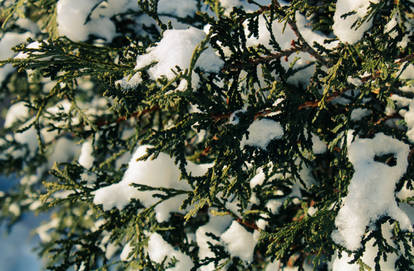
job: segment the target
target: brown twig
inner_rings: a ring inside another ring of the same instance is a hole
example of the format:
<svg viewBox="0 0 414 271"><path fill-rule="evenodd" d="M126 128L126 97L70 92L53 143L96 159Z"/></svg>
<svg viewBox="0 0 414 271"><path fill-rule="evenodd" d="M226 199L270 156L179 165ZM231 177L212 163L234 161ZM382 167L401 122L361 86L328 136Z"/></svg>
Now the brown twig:
<svg viewBox="0 0 414 271"><path fill-rule="evenodd" d="M107 120L99 120L96 122L96 126L99 127L100 127L114 123L118 124L130 118L138 118L145 114L153 112L159 109L159 107L157 106L153 106L153 107L139 111L135 112L128 116L121 116L117 118L114 122L111 122Z"/></svg>
<svg viewBox="0 0 414 271"><path fill-rule="evenodd" d="M300 32L296 24L296 21L291 19L292 18L287 17L287 22L297 37L302 46L299 46L323 64L328 66L329 62L328 60L327 60L314 50L312 46L308 44L308 43L304 38ZM272 6L277 10L283 9L282 8L277 0L272 0Z"/></svg>
<svg viewBox="0 0 414 271"><path fill-rule="evenodd" d="M236 220L238 223L243 225L251 229L258 230L259 230L258 225L257 227L256 223L252 222L249 222L244 220L240 218L237 218Z"/></svg>

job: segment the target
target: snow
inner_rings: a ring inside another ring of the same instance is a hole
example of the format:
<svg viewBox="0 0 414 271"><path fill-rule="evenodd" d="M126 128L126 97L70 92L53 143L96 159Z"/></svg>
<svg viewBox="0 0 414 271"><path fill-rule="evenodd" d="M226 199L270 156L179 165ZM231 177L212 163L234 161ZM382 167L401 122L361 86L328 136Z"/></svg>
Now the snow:
<svg viewBox="0 0 414 271"><path fill-rule="evenodd" d="M257 9L257 5L250 3L249 4L247 0L219 0L220 4L225 10L225 14L228 16L235 6L236 7L237 7L245 9L247 11L253 11ZM261 5L268 5L270 4L270 0L259 0L255 2Z"/></svg>
<svg viewBox="0 0 414 271"><path fill-rule="evenodd" d="M359 121L367 116L369 116L372 112L371 110L364 108L356 108L352 110L351 115L351 120L354 121Z"/></svg>
<svg viewBox="0 0 414 271"><path fill-rule="evenodd" d="M98 1L94 0L59 0L57 4L57 20L59 35L65 36L74 41L86 41L91 33L102 37L109 41L115 36L115 25L107 18L92 19L88 23L86 20L89 13Z"/></svg>
<svg viewBox="0 0 414 271"><path fill-rule="evenodd" d="M414 80L414 65L412 64L408 64L404 70L402 72L402 67L403 67L408 63L405 63L401 65L401 68L399 72L399 79L401 79L403 81L407 81ZM410 83L407 83L401 87L400 88L401 91L408 92L414 92L414 85L412 81L410 85Z"/></svg>
<svg viewBox="0 0 414 271"><path fill-rule="evenodd" d="M334 34L338 37L340 41L345 43L354 44L360 40L365 32L371 28L372 24L372 19L366 21L360 25L352 27L355 21L359 19L363 19L365 15L366 16L371 2L374 3L378 2L378 0L338 0L336 4L336 8L334 16L334 21L333 28ZM353 11L357 12L356 13L345 18L341 18L342 15Z"/></svg>
<svg viewBox="0 0 414 271"><path fill-rule="evenodd" d="M29 108L27 107L25 102L19 102L10 106L5 117L4 128L9 128L16 122L20 121L25 121L29 116Z"/></svg>
<svg viewBox="0 0 414 271"><path fill-rule="evenodd" d="M284 67L286 71L290 68L293 69L300 69L314 61L314 59L309 53L299 52L290 55L287 61L283 60L281 62L282 66ZM308 84L316 69L315 65L310 65L310 66L295 73L288 78L288 82L297 86L301 84L306 85ZM294 62L294 64L291 68L291 66Z"/></svg>
<svg viewBox="0 0 414 271"><path fill-rule="evenodd" d="M258 119L253 121L247 130L248 134L247 139L245 134L241 141L241 145L242 149L246 144L247 145L259 148L266 150L268 144L274 139L279 139L283 136L284 132L282 127L280 123L270 119Z"/></svg>
<svg viewBox="0 0 414 271"><path fill-rule="evenodd" d="M121 252L120 257L121 261L129 261L130 259L130 257L129 257L131 253L132 252L134 247L131 244L131 242L128 242L124 247Z"/></svg>
<svg viewBox="0 0 414 271"><path fill-rule="evenodd" d="M41 241L42 242L46 243L51 241L50 231L55 228L58 227L59 223L59 219L57 218L53 218L53 219L46 223L45 223L38 227L37 228L35 231L38 235Z"/></svg>
<svg viewBox="0 0 414 271"><path fill-rule="evenodd" d="M0 41L0 60L5 60L14 56L15 52L11 49L15 46L26 41L28 37L32 37L32 33L28 32L20 34L18 33L6 32ZM12 65L13 64L7 64L2 67L0 67L0 86L4 80L5 80L7 76L15 70Z"/></svg>
<svg viewBox="0 0 414 271"><path fill-rule="evenodd" d="M332 271L359 271L360 267L358 263L351 264L349 263L354 257L347 254L348 253L343 252L341 258L338 257L338 255L334 255L334 258L332 266ZM369 266L373 271L375 268L375 264L374 260L378 253L378 248L375 243L375 239L372 239L367 242L365 250L361 258L362 261ZM396 270L395 263L399 256L394 253L388 253L386 262L382 257L380 263L380 270ZM392 232L391 234L392 226L388 223L381 226L382 234L389 244L393 244L393 241L391 240ZM395 245L392 247L396 248Z"/></svg>
<svg viewBox="0 0 414 271"><path fill-rule="evenodd" d="M172 1L168 0L160 0L158 3L158 12L159 14L163 14L174 15L181 18L184 18L188 16L194 15L197 10L197 1L191 0L176 0Z"/></svg>
<svg viewBox="0 0 414 271"><path fill-rule="evenodd" d="M343 203L335 220L335 226L339 229L333 232L332 237L335 242L350 250L355 250L361 247L361 240L364 234L366 227L384 215L388 215L400 223L402 230L412 230L411 222L409 218L398 206L395 197L394 192L396 184L406 171L408 164L407 158L409 151L409 147L404 143L391 137L387 136L382 133L378 133L373 139L362 139L358 138L348 147L348 157L354 168L355 172L348 187L348 195L343 199ZM374 161L375 155L383 155L390 153L394 153L396 160L396 165L392 167L380 162Z"/></svg>
<svg viewBox="0 0 414 271"><path fill-rule="evenodd" d="M351 84L358 87L362 85L363 85L363 83L361 79L359 78L348 76L347 79L347 83Z"/></svg>
<svg viewBox="0 0 414 271"><path fill-rule="evenodd" d="M155 47L148 49L147 54L138 56L136 62L135 70L141 69L157 61L155 65L148 69L148 73L153 80L156 80L164 75L169 80L173 79L176 75L174 71L178 65L182 70L189 69L193 52L197 46L206 36L205 32L193 27L186 29L169 29L164 32L161 41L157 43ZM215 53L211 47L208 48L202 52L195 65L195 66L207 72L218 72L222 66L223 62ZM142 80L138 72L132 78L126 77L116 82L123 88L132 88L138 85ZM195 73L192 74L192 86L197 87L198 83L198 79Z"/></svg>
<svg viewBox="0 0 414 271"><path fill-rule="evenodd" d="M246 112L247 112L247 109L246 108L242 108L244 109L237 110L232 113L229 118L229 124L236 125L238 125L240 120L239 119L239 115L241 115Z"/></svg>
<svg viewBox="0 0 414 271"><path fill-rule="evenodd" d="M71 140L65 137L62 137L58 139L54 145L49 157L49 167L52 167L53 163L55 163L70 162L73 157L79 152L79 146L74 143L73 140Z"/></svg>
<svg viewBox="0 0 414 271"><path fill-rule="evenodd" d="M232 257L238 257L242 260L250 263L253 259L254 249L256 245L257 241L253 236L253 234L249 232L240 225L237 221L233 221L229 229L228 229L221 235L221 239L227 246L226 248Z"/></svg>
<svg viewBox="0 0 414 271"><path fill-rule="evenodd" d="M172 259L176 259L177 261L174 267L165 269L165 270L176 271L186 271L191 270L194 264L189 256L185 254L180 251L176 250L168 243L164 240L160 234L156 233L152 233L148 241L148 254L151 260L157 263L162 263L166 258L165 267Z"/></svg>
<svg viewBox="0 0 414 271"><path fill-rule="evenodd" d="M282 50L292 49L292 41L297 41L297 37L291 27L283 22L278 22L276 19L272 24L271 30L277 42ZM274 51L274 50L270 43L271 39L271 34L268 29L265 18L262 16L259 17L258 32L258 38L252 36L247 38L246 46L257 46L260 44L266 46L270 51ZM282 58L281 64L287 71L294 62L293 69L299 69L315 60L310 54L302 52L298 52L290 55L286 61ZM288 82L296 85L303 84L307 84L315 71L315 65L310 65L310 66L297 72L292 76L289 77ZM312 35L305 31L307 33L306 37L313 41L322 42L324 38L323 36L317 36L317 34ZM246 37L248 34L247 25L245 25L246 33ZM302 24L305 20L301 20Z"/></svg>
<svg viewBox="0 0 414 271"><path fill-rule="evenodd" d="M104 39L109 43L116 35L116 31L114 23L109 19L114 15L131 9L138 10L138 6L135 1L129 0L108 0L110 1L99 3L100 0L59 0L57 4L57 17L58 31L61 36L65 36L74 41L86 41L89 37L89 35L95 35ZM100 5L90 14L89 22L87 21L87 17L97 3Z"/></svg>
<svg viewBox="0 0 414 271"><path fill-rule="evenodd" d="M271 30L274 35L276 40L279 44L282 50L290 49L292 41L296 41L297 37L293 31L289 26L285 26L284 22L278 22L276 19L272 24ZM246 42L247 46L256 46L261 44L270 49L273 49L270 43L271 39L271 34L267 28L266 20L263 15L259 17L258 32L258 38L252 36L248 38ZM247 28L246 24L246 34L249 34Z"/></svg>
<svg viewBox="0 0 414 271"><path fill-rule="evenodd" d="M318 136L313 133L312 134L312 139L311 137L312 143L312 150L314 154L321 154L326 152L327 148L327 144L320 139L319 136Z"/></svg>
<svg viewBox="0 0 414 271"><path fill-rule="evenodd" d="M33 41L35 42L32 42L25 47L28 49L41 49L41 45L42 43L38 41ZM25 59L29 57L29 54L27 53L20 52L13 58L16 59ZM45 57L42 59L46 60L50 60L52 58L50 57ZM39 55L41 53L35 52L32 53L35 54ZM47 44L47 41L43 41L46 42Z"/></svg>
<svg viewBox="0 0 414 271"><path fill-rule="evenodd" d="M16 203L12 203L9 207L8 211L12 214L17 217L21 214L20 206Z"/></svg>
<svg viewBox="0 0 414 271"><path fill-rule="evenodd" d="M331 38L320 32L312 30L312 28L310 22L299 11L296 11L295 15L297 27L300 32L302 36L309 45L312 46L314 45L314 42L316 42L324 47L328 49L332 49L338 45L338 42L335 42L325 43L325 40Z"/></svg>
<svg viewBox="0 0 414 271"><path fill-rule="evenodd" d="M210 215L209 222L206 224L200 227L196 231L196 241L199 248L199 252L198 255L201 260L208 257L214 257L215 254L210 250L210 245L219 245L220 242L206 235L206 233L211 233L217 236L219 236L228 228L233 218L227 215L225 216L216 216ZM216 270L213 262L207 265L201 266L200 269L202 271L211 271Z"/></svg>
<svg viewBox="0 0 414 271"><path fill-rule="evenodd" d="M408 107L408 111L404 109L403 109L398 112L404 119L405 123L407 127L407 131L406 134L410 142L414 142L414 101L411 99L406 98L395 94L391 96L391 100L395 102L397 106L402 107ZM392 111L394 110L389 110Z"/></svg>
<svg viewBox="0 0 414 271"><path fill-rule="evenodd" d="M99 189L94 192L94 204L102 204L105 211L115 207L122 210L132 199L139 199L145 207L149 207L157 203L161 199L152 197L157 192L149 191L140 191L130 184L140 184L150 186L155 188L159 187L175 189L187 191L191 191L191 186L184 180L180 180L180 170L174 162L174 159L164 153L160 153L156 159L150 159L143 161L136 160L146 154L147 150L150 146L145 145L137 148L129 163L128 168L120 182ZM168 221L171 212L181 212L180 207L183 201L186 197L185 194L176 196L162 202L155 207L156 218L158 222ZM196 165L188 160L187 170L195 176L203 175L212 164L208 164Z"/></svg>
<svg viewBox="0 0 414 271"><path fill-rule="evenodd" d="M28 151L27 155L29 156L27 157L32 157L35 153L37 149L38 145L37 138L37 134L35 129L32 125L32 127L20 133L15 133L14 136L15 140L19 143L26 146ZM16 150L11 153L13 157L20 157L25 154L20 150ZM24 127L25 125L21 126Z"/></svg>
<svg viewBox="0 0 414 271"><path fill-rule="evenodd" d="M264 183L266 175L265 177L265 175L261 168L258 173L250 180L250 188L253 188L258 185L262 185Z"/></svg>
<svg viewBox="0 0 414 271"><path fill-rule="evenodd" d="M283 206L284 198L280 198L282 199L276 199L270 200L266 203L265 207L273 214L277 214L278 213L280 208Z"/></svg>
<svg viewBox="0 0 414 271"><path fill-rule="evenodd" d="M80 165L87 169L90 169L92 166L94 161L93 152L93 148L92 143L91 141L87 141L82 144L81 153L79 157L78 161Z"/></svg>
<svg viewBox="0 0 414 271"><path fill-rule="evenodd" d="M398 19L398 18L395 13L390 20L385 26L384 29L384 33L388 33L389 34L391 38L397 38L395 37L399 34L398 33L395 28L397 25L399 20Z"/></svg>

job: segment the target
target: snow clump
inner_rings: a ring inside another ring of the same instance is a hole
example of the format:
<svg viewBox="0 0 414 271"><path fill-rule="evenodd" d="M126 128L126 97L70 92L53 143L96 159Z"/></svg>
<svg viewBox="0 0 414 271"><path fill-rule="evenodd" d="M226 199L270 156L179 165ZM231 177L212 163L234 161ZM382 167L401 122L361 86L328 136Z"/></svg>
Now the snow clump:
<svg viewBox="0 0 414 271"><path fill-rule="evenodd" d="M222 216L214 216L210 215L210 218L208 223L198 228L195 233L196 237L196 241L199 248L199 252L198 255L201 260L209 257L213 258L215 256L214 252L210 249L210 244L219 246L220 242L207 235L207 233L211 233L219 237L228 227L231 223L232 217L228 215ZM216 270L213 262L211 262L207 265L201 266L200 269L202 271L212 271Z"/></svg>
<svg viewBox="0 0 414 271"><path fill-rule="evenodd" d="M238 257L243 260L250 263L253 259L254 248L255 248L257 241L254 237L253 234L249 232L240 225L237 221L233 221L229 229L226 230L221 236L221 240L227 245L227 249L229 253L230 253L232 257Z"/></svg>
<svg viewBox="0 0 414 271"><path fill-rule="evenodd" d="M136 62L135 70L141 69L155 62L155 65L147 70L152 80L156 80L164 75L169 80L173 79L176 75L174 71L178 65L182 70L189 69L192 56L195 49L206 36L206 32L193 27L186 29L171 29L164 31L162 40L154 47L150 48L146 54L138 56ZM218 72L222 66L223 62L215 53L211 47L208 48L202 52L194 67L198 67L207 72ZM137 86L142 80L138 72L131 78L126 77L116 82L122 88L128 89ZM196 88L198 84L198 77L193 71L191 85Z"/></svg>
<svg viewBox="0 0 414 271"><path fill-rule="evenodd" d="M161 14L175 15L176 16L182 18L192 15L197 11L197 1L191 0L176 0L172 1L168 0L160 0L158 3L158 13Z"/></svg>
<svg viewBox="0 0 414 271"><path fill-rule="evenodd" d="M192 190L190 185L184 180L180 181L180 171L173 158L164 153L160 153L157 158L143 161L136 161L145 155L149 146L145 145L138 147L129 163L128 168L120 182L99 189L94 192L94 205L102 204L105 211L115 207L122 210L132 199L139 199L145 207L149 207L157 203L161 199L153 197L153 194L160 192L146 191L140 191L135 187L130 184L139 184L154 187L160 187L188 191ZM184 193L164 201L159 204L155 207L156 218L158 222L163 222L168 220L171 212L179 212L183 201L186 197ZM203 175L211 165L207 164L197 165L189 161L187 163L187 171L195 176L199 176Z"/></svg>
<svg viewBox="0 0 414 271"><path fill-rule="evenodd" d="M376 3L379 1L367 0L338 0L336 4L336 8L334 16L334 21L333 28L334 34L338 37L341 42L347 43L354 44L360 40L365 32L371 28L372 24L372 18L364 22L360 25L353 26L356 21L363 19L367 15L370 3ZM342 16L351 12L355 12L355 14L350 15L343 18Z"/></svg>
<svg viewBox="0 0 414 271"><path fill-rule="evenodd" d="M152 233L149 239L148 244L148 254L151 260L157 263L163 263L166 258L165 263L169 263L173 259L177 260L174 267L165 269L172 271L186 271L191 270L194 264L189 256L185 254L180 251L176 250L168 243L164 240L160 234L156 233Z"/></svg>
<svg viewBox="0 0 414 271"><path fill-rule="evenodd" d="M335 225L339 229L333 232L332 237L335 242L350 250L355 250L360 248L363 235L367 226L374 222L382 216L387 215L399 222L402 230L412 230L411 221L405 212L399 208L395 199L394 192L396 184L406 171L408 164L407 158L409 151L408 145L402 142L385 135L379 132L373 139L357 139L348 147L348 156L350 161L353 165L355 172L348 187L348 194L343 201L343 205L340 209L335 221ZM374 160L375 156L379 156L394 153L396 160L396 165L392 167L380 162Z"/></svg>
<svg viewBox="0 0 414 271"><path fill-rule="evenodd" d="M266 150L268 144L274 139L279 139L283 136L284 132L282 127L280 123L270 119L257 119L249 126L248 130L248 137L243 136L241 143L242 148L247 145L260 148Z"/></svg>
<svg viewBox="0 0 414 271"><path fill-rule="evenodd" d="M116 35L116 30L115 25L110 19L113 15L121 13L130 9L133 10L139 10L135 0L111 0L107 1L91 0L59 0L57 4L57 19L58 31L61 36L65 36L74 41L86 41L91 34L103 38L109 43Z"/></svg>
<svg viewBox="0 0 414 271"><path fill-rule="evenodd" d="M80 165L87 169L89 169L92 167L94 160L93 155L92 157L93 151L92 141L87 141L82 144L81 153L79 157L78 161Z"/></svg>
<svg viewBox="0 0 414 271"><path fill-rule="evenodd" d="M0 60L5 60L14 56L15 52L11 49L15 46L26 41L28 37L32 37L32 34L28 32L21 34L8 32L4 34L0 41ZM12 66L13 65L9 63L0 68L0 86L7 77L8 75L14 71L16 69Z"/></svg>

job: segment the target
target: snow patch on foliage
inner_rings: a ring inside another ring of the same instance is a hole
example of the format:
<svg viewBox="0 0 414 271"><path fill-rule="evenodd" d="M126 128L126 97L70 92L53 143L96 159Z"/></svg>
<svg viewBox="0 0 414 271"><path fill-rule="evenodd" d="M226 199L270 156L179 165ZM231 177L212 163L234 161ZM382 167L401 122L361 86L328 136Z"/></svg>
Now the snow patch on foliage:
<svg viewBox="0 0 414 271"><path fill-rule="evenodd" d="M414 101L411 99L404 97L403 97L396 94L391 96L391 100L392 100L400 107L408 107L408 110L404 109L399 110L399 114L404 118L405 123L407 127L407 131L406 134L408 138L411 142L414 142ZM395 111L393 109L389 109L389 114L391 114Z"/></svg>
<svg viewBox="0 0 414 271"><path fill-rule="evenodd" d="M74 41L86 41L90 35L95 35L104 39L109 42L115 37L116 33L115 25L110 18L114 15L128 10L129 9L138 10L138 6L135 0L112 0L106 1L92 0L59 0L57 4L57 15L56 19L58 27L58 31L60 35L65 36Z"/></svg>
<svg viewBox="0 0 414 271"><path fill-rule="evenodd" d="M322 33L318 31L312 30L311 24L309 20L298 11L295 13L296 23L298 28L302 36L310 46L313 46L315 42L323 46L328 49L332 49L338 45L337 41L326 43L325 44L325 40L329 39L329 37Z"/></svg>
<svg viewBox="0 0 414 271"><path fill-rule="evenodd" d="M248 133L247 139L245 134L243 137L241 143L242 148L247 145L260 148L266 150L268 144L274 139L279 139L283 136L284 132L282 127L280 123L270 119L257 119L250 125L247 131Z"/></svg>
<svg viewBox="0 0 414 271"><path fill-rule="evenodd" d="M51 153L49 157L49 167L52 167L54 163L57 163L68 162L79 153L79 145L76 144L71 140L65 137L60 137L62 138L57 139L51 150Z"/></svg>
<svg viewBox="0 0 414 271"><path fill-rule="evenodd" d="M174 15L181 18L184 18L188 16L194 15L197 10L197 1L191 0L176 0L172 1L168 0L160 0L158 3L158 12L159 14L163 14Z"/></svg>
<svg viewBox="0 0 414 271"><path fill-rule="evenodd" d="M129 163L128 168L120 182L99 189L94 192L94 204L102 204L105 211L115 207L122 210L132 199L139 199L145 207L149 207L157 203L161 199L152 196L160 191L139 191L138 188L133 187L132 184L139 184L157 188L160 187L187 191L191 191L191 186L184 180L180 180L180 171L173 158L164 153L160 153L157 158L150 158L144 161L136 161L145 155L149 146L145 145L139 147L134 154ZM155 207L156 218L158 222L168 221L171 212L179 212L183 201L187 197L184 195L179 195L170 198L162 202ZM207 164L197 165L189 161L187 163L187 170L194 176L202 176L212 164Z"/></svg>
<svg viewBox="0 0 414 271"><path fill-rule="evenodd" d="M357 263L348 263L354 259L354 255L349 255L345 252L343 252L340 259L338 255L334 255L334 259L332 265L332 271L359 271L361 266ZM366 244L365 250L361 258L361 260L373 270L375 270L375 258L378 253L378 247L375 243L375 239L370 239ZM387 253L387 258L385 261L383 256L381 257L379 262L380 270L396 270L395 263L399 256L394 253ZM392 237L392 232L391 232L393 228L391 224L387 223L381 226L382 235L386 240L388 244L393 244ZM397 249L395 245L392 245L394 249Z"/></svg>
<svg viewBox="0 0 414 271"><path fill-rule="evenodd" d="M354 168L355 172L348 187L348 194L343 201L343 205L340 209L335 221L335 225L339 229L331 235L334 241L350 250L355 250L361 247L361 240L368 225L374 222L382 216L387 215L398 221L403 230L412 230L411 222L407 215L398 207L395 197L394 192L396 184L406 171L408 164L408 159L409 147L405 143L387 136L382 133L378 133L373 139L357 139L348 147L348 157ZM396 165L392 167L380 162L374 160L375 156L385 155L390 153L395 154L396 161Z"/></svg>
<svg viewBox="0 0 414 271"><path fill-rule="evenodd" d="M208 257L214 258L215 256L214 252L210 250L210 245L219 245L220 242L208 236L207 233L214 234L215 236L219 236L228 228L233 218L227 215L225 216L214 216L210 215L210 218L208 223L200 227L196 231L196 240L199 250L198 257L202 260ZM202 271L211 271L216 270L213 261L207 265L201 266L200 269Z"/></svg>
<svg viewBox="0 0 414 271"><path fill-rule="evenodd" d="M80 165L87 169L90 169L92 166L94 161L94 157L92 156L93 150L92 142L91 141L87 141L82 144L81 151L78 161Z"/></svg>
<svg viewBox="0 0 414 271"><path fill-rule="evenodd" d="M401 87L400 88L401 91L408 92L414 92L414 81L413 83L414 77L414 66L413 64L403 63L405 64L401 65L401 69L399 72L399 78L407 83ZM407 65L403 71L402 68L406 65Z"/></svg>
<svg viewBox="0 0 414 271"><path fill-rule="evenodd" d="M27 107L25 102L19 102L10 106L7 112L7 114L5 118L4 128L10 128L14 123L19 122L25 121L29 116L29 108Z"/></svg>
<svg viewBox="0 0 414 271"><path fill-rule="evenodd" d="M155 62L155 65L148 69L149 76L154 80L164 76L169 80L173 79L176 75L176 65L182 70L190 68L190 62L194 51L197 46L206 36L205 32L190 26L190 28L183 30L170 29L165 31L161 40L155 47L149 48L147 54L138 56L136 63L135 70L141 69ZM211 47L208 48L202 52L195 65L195 66L207 72L218 72L222 66L223 62L215 53ZM124 88L132 88L137 86L142 80L138 72L131 78L125 77L115 83ZM193 81L191 83L193 87L198 87L198 76L193 72L192 77Z"/></svg>
<svg viewBox="0 0 414 271"><path fill-rule="evenodd" d="M268 30L265 18L260 15L258 26L258 37L251 36L247 38L246 46L255 46L262 45L273 51L275 50L271 44L271 38L272 34L282 50L287 50L292 48L292 44L296 42L298 38L290 26L276 20L272 22L271 28L271 32ZM311 63L314 59L310 54L303 52L296 52L298 53L293 53L286 59L282 59L281 62L282 66L287 70L290 68L296 69L300 69ZM299 71L298 71L292 76L289 77L288 82L296 85L303 84L307 84L315 71L315 65L311 65ZM308 34L307 37L319 42L321 42L323 38L314 36ZM246 34L248 37L249 32L246 25Z"/></svg>
<svg viewBox="0 0 414 271"><path fill-rule="evenodd" d="M132 252L134 247L132 246L131 242L128 242L124 247L121 252L120 257L121 261L129 261L130 259L130 257L129 257L131 253Z"/></svg>
<svg viewBox="0 0 414 271"><path fill-rule="evenodd" d="M156 233L152 233L148 241L148 254L151 260L155 262L160 264L166 259L165 263L166 263L165 267L173 259L177 260L174 267L165 269L167 270L176 271L186 271L191 270L194 264L189 256L185 254L180 251L176 250L168 243L164 240L160 234Z"/></svg>
<svg viewBox="0 0 414 271"><path fill-rule="evenodd" d="M226 248L232 257L238 257L244 261L249 262L253 261L253 257L254 249L256 245L257 241L253 236L253 233L249 232L240 225L237 221L233 221L229 229L228 229L221 235L221 239L227 246Z"/></svg>
<svg viewBox="0 0 414 271"><path fill-rule="evenodd" d="M4 34L0 41L0 60L5 60L12 57L16 53L11 49L15 46L26 41L28 37L32 37L32 34L28 32L22 34L9 32ZM15 68L11 65L13 64L7 64L2 67L0 67L0 85L1 85L8 75L14 71L15 71Z"/></svg>
<svg viewBox="0 0 414 271"><path fill-rule="evenodd" d="M351 120L354 121L359 121L367 116L369 116L372 112L371 110L364 108L356 108L352 110L351 115Z"/></svg>
<svg viewBox="0 0 414 271"><path fill-rule="evenodd" d="M312 150L314 154L321 154L326 152L327 148L327 144L320 139L320 137L313 133L312 134L312 139L311 137L312 143Z"/></svg>
<svg viewBox="0 0 414 271"><path fill-rule="evenodd" d="M362 37L365 32L371 28L372 24L372 18L364 22L360 25L352 26L357 20L362 19L367 15L369 6L371 2L375 3L379 1L375 0L338 0L336 4L336 8L334 16L334 23L332 27L335 35L339 38L340 41L349 43L353 44L359 41ZM340 16L351 12L355 12L355 14L350 15L345 18Z"/></svg>

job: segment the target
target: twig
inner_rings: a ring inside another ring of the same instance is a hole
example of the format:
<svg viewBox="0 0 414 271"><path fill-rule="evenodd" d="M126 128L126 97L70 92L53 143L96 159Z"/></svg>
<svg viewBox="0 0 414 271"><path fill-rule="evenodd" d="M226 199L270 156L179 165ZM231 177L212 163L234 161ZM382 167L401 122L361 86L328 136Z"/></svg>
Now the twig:
<svg viewBox="0 0 414 271"><path fill-rule="evenodd" d="M302 50L303 49L323 64L328 66L329 62L328 60L327 60L314 50L312 46L308 44L308 42L304 39L297 26L295 20L293 20L287 16L287 22L297 37L299 41L303 46ZM276 8L278 10L282 9L278 0L272 0L272 6Z"/></svg>

